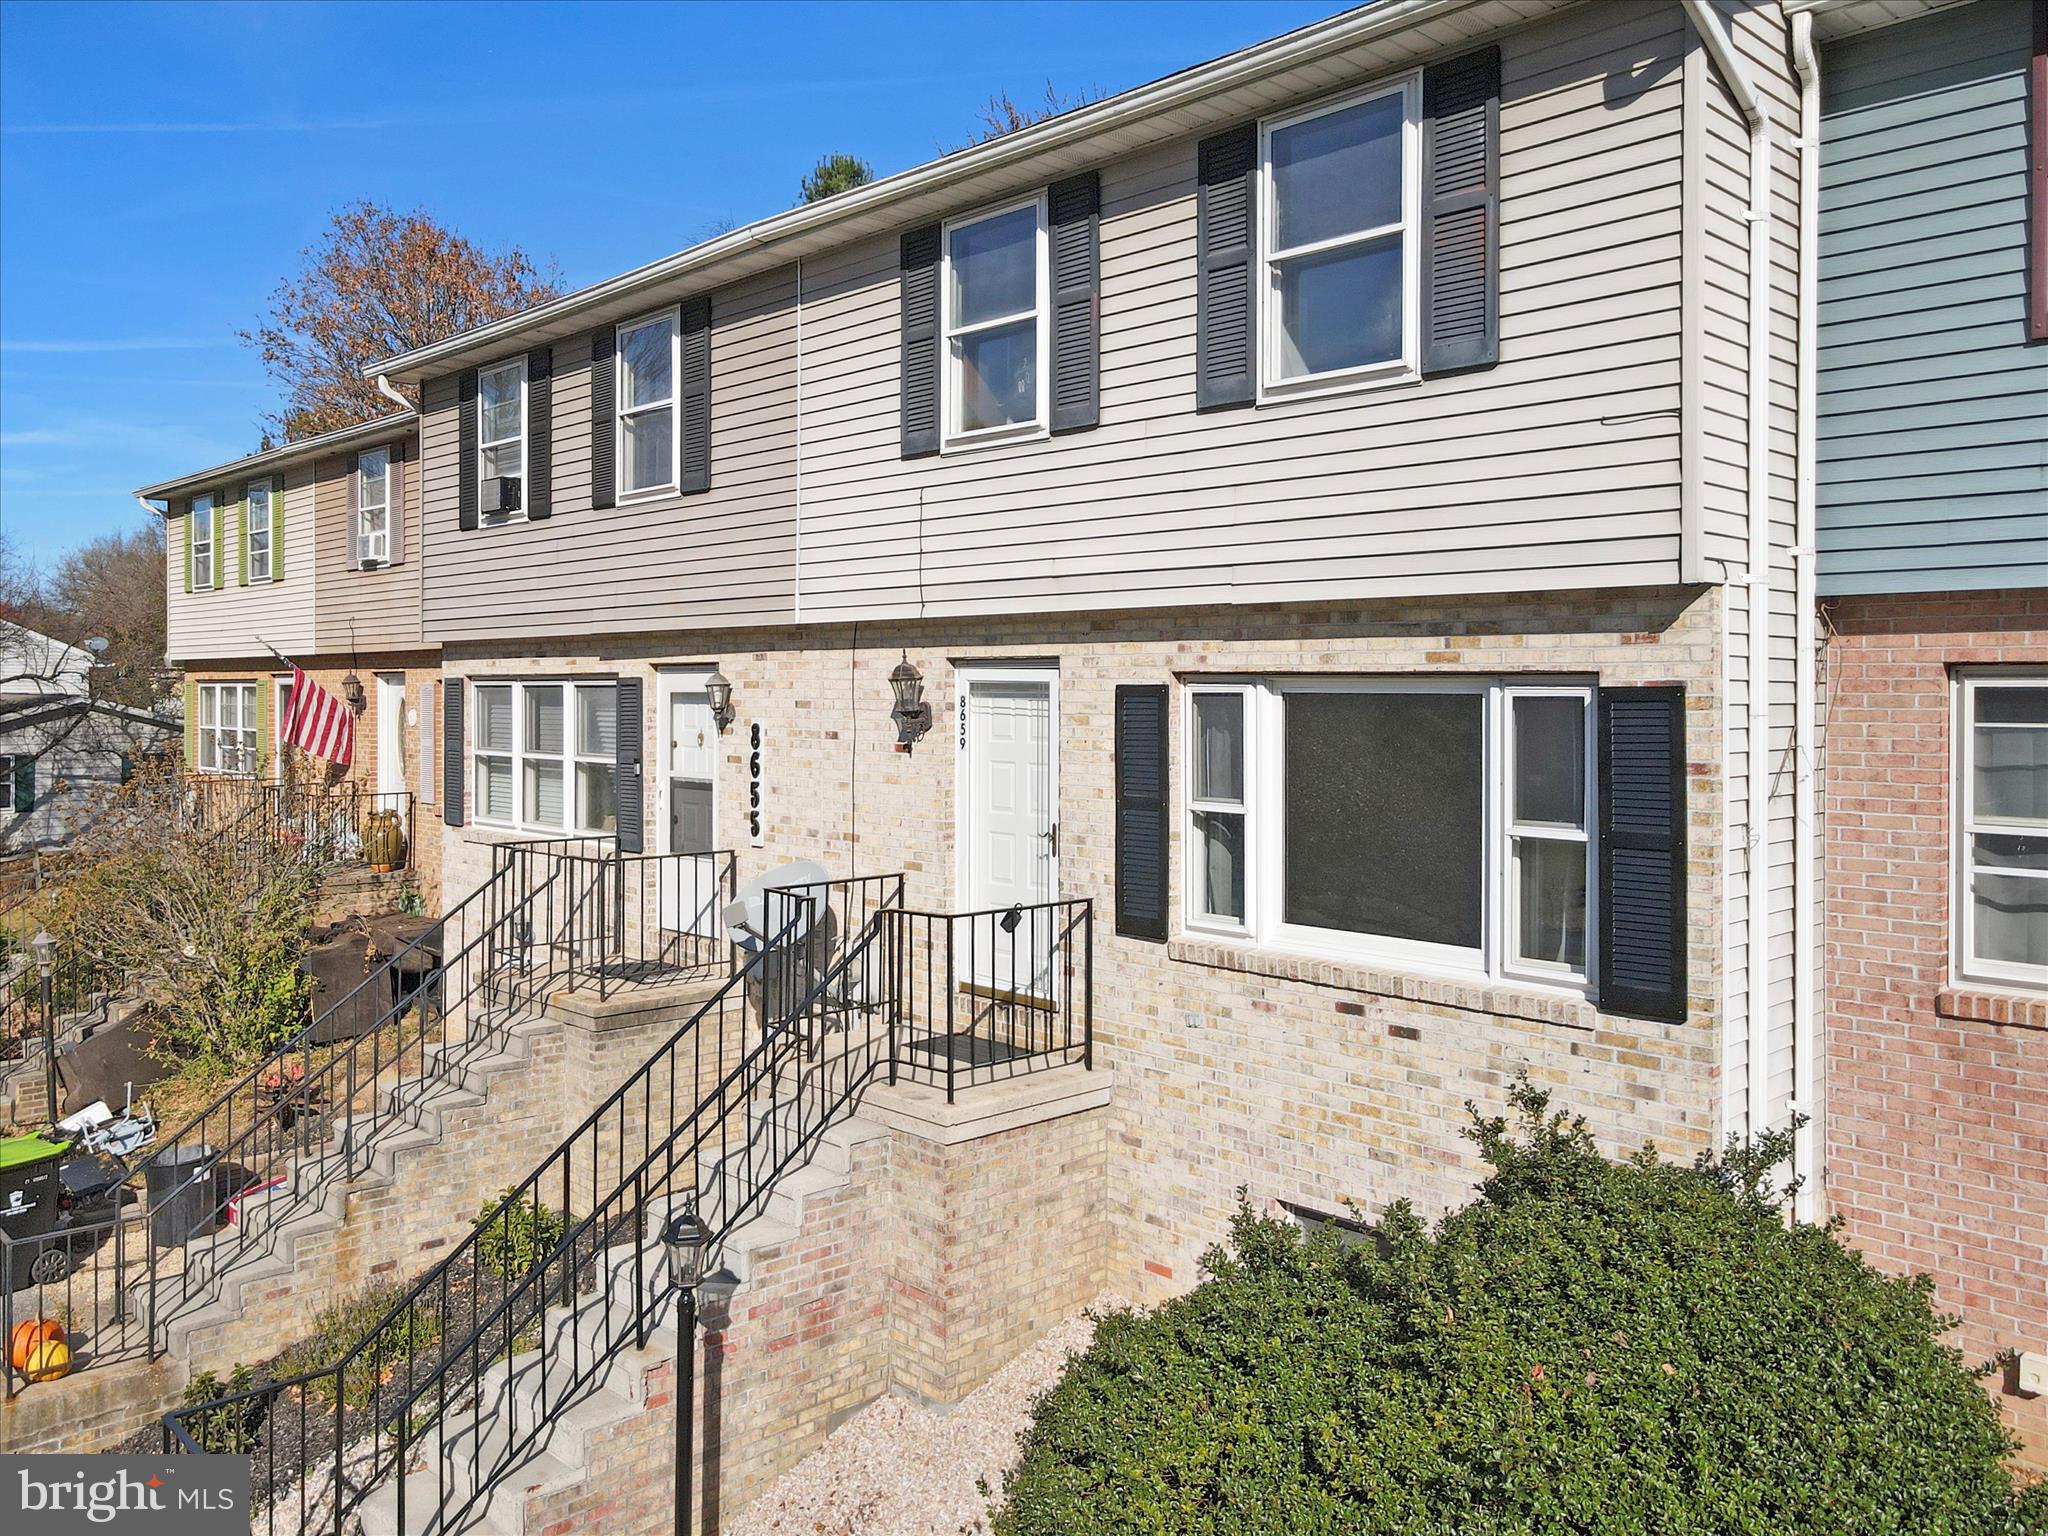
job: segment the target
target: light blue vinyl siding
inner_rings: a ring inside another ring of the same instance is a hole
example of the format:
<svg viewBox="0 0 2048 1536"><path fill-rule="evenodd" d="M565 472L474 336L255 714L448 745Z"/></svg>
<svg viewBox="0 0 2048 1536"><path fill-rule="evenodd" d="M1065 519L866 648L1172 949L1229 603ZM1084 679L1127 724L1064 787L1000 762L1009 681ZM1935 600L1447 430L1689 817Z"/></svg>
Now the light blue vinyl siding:
<svg viewBox="0 0 2048 1536"><path fill-rule="evenodd" d="M2048 346L2026 341L2026 70L2032 40L2026 0L1981 1L1829 45L1824 55L1817 416L1819 587L1822 596L2048 585Z"/></svg>

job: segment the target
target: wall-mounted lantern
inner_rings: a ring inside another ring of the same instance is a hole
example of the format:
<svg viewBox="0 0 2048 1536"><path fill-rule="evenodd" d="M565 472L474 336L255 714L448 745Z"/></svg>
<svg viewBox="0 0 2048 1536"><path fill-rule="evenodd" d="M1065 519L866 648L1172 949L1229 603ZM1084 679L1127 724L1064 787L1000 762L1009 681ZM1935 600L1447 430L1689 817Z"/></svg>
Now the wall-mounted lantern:
<svg viewBox="0 0 2048 1536"><path fill-rule="evenodd" d="M898 748L905 751L932 728L932 707L922 699L922 677L917 668L909 663L906 653L889 675L889 682L895 699L891 714L898 728Z"/></svg>
<svg viewBox="0 0 2048 1536"><path fill-rule="evenodd" d="M364 713L367 705L367 696L360 678L351 670L341 681L340 685L344 699L352 713L359 716Z"/></svg>
<svg viewBox="0 0 2048 1536"><path fill-rule="evenodd" d="M717 731L722 735L736 717L731 703L732 683L715 667L703 683L707 700Z"/></svg>

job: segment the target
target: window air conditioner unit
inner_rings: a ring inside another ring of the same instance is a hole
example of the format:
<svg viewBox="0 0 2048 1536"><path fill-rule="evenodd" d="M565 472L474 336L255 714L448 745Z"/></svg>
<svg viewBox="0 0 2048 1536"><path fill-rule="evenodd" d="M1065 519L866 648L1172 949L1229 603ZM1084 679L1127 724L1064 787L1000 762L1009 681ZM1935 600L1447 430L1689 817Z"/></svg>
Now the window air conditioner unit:
<svg viewBox="0 0 2048 1536"><path fill-rule="evenodd" d="M517 512L521 505L521 483L518 477L503 476L484 479L480 487L480 511L486 515L499 515Z"/></svg>

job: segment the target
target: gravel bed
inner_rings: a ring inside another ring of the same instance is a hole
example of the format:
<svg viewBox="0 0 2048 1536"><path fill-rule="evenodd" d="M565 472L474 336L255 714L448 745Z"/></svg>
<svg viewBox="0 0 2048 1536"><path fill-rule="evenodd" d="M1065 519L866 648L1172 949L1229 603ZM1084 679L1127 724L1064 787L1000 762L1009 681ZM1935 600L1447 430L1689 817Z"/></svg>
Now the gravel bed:
<svg viewBox="0 0 2048 1536"><path fill-rule="evenodd" d="M892 1396L881 1398L835 1430L816 1451L778 1479L727 1528L726 1536L945 1536L988 1531L988 1506L1019 1454L1019 1436L1029 1426L1031 1405L1062 1375L1070 1355L1088 1348L1097 1314L1129 1305L1122 1297L1105 1292L1078 1315L1061 1323L948 1412L938 1412ZM991 1493L984 1495L976 1485L984 1479Z"/></svg>

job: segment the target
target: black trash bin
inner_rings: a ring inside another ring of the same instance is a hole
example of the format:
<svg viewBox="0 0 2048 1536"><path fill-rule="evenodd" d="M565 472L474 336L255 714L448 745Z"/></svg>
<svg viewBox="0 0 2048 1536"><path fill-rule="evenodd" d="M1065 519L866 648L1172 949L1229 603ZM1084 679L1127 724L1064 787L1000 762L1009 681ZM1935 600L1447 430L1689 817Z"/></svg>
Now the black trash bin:
<svg viewBox="0 0 2048 1536"><path fill-rule="evenodd" d="M215 1231L215 1219L220 1209L218 1166L220 1154L209 1146L203 1145L167 1148L143 1164L152 1241L159 1247L180 1246L192 1239Z"/></svg>

